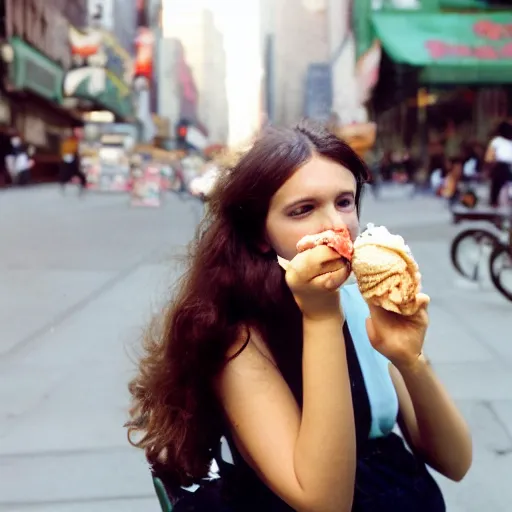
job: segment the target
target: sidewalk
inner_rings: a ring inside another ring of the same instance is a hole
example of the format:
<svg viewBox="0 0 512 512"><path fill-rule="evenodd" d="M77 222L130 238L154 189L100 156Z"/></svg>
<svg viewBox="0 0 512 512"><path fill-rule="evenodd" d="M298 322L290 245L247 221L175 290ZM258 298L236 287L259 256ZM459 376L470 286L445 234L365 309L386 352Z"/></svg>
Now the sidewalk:
<svg viewBox="0 0 512 512"><path fill-rule="evenodd" d="M199 205L170 196L160 209L131 209L123 195L89 195L82 200L71 193L62 198L54 187L40 189L0 193L0 319L3 335L0 344L0 511L69 512L147 512L158 508L143 455L127 444L124 424L128 399L126 384L133 372L141 331L152 311L168 296L181 268L173 255L182 254L200 213ZM509 341L511 304L500 297L488 283L481 290L458 279L449 265L449 240L457 229L450 225L448 212L435 199L419 197L414 200L398 197L377 202L368 194L365 199L362 221L384 224L405 236L422 267L426 292L431 295L431 323L426 348L436 369L470 422L475 444L475 465L463 484L454 484L441 480L450 512L509 512L512 490L509 484L512 466L512 345Z"/></svg>

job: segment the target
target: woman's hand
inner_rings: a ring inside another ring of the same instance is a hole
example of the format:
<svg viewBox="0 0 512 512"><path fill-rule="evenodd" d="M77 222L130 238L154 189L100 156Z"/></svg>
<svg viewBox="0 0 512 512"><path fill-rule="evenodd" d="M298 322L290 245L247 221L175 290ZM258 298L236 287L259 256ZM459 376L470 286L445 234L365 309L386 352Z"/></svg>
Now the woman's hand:
<svg viewBox="0 0 512 512"><path fill-rule="evenodd" d="M420 293L415 297L421 306L416 314L411 316L405 316L390 312L380 307L369 304L371 317L366 320L367 332L373 347L388 359L398 369L410 369L417 363L421 355L428 322L427 308L430 300L428 296Z"/></svg>
<svg viewBox="0 0 512 512"><path fill-rule="evenodd" d="M311 319L322 319L326 317L341 313L341 307L339 295L337 291L349 277L350 271L348 266L344 259L340 257L338 253L325 245L321 245L298 254L289 262L280 259L280 263L286 271L286 281L296 301L304 316Z"/></svg>

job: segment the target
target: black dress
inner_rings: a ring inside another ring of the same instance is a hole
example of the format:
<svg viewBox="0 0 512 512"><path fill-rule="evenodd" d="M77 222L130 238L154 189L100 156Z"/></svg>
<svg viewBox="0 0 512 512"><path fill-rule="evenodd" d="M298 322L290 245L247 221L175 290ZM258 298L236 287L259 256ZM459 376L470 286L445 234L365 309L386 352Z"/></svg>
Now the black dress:
<svg viewBox="0 0 512 512"><path fill-rule="evenodd" d="M357 444L357 462L354 497L352 512L444 512L446 509L441 491L423 463L408 450L400 437L393 433L379 439L369 439L372 418L370 404L361 369L351 335L346 324L344 330L348 365L351 382ZM219 468L220 479L205 482L193 493L166 485L176 512L287 512L293 510L263 484L253 470L247 465L229 436L226 436L233 458L233 464L223 461L220 452L216 458ZM154 472L158 477L158 469L154 467Z"/></svg>

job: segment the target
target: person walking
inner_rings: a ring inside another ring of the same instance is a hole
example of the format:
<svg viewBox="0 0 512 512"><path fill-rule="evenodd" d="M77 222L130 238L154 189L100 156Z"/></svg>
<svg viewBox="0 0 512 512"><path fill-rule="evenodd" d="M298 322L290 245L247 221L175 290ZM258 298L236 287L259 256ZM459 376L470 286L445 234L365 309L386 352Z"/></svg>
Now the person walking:
<svg viewBox="0 0 512 512"><path fill-rule="evenodd" d="M62 159L60 170L59 180L63 193L67 184L71 182L74 177L78 178L80 183L80 194L85 192L87 184L87 179L85 173L81 170L80 161L78 153L64 153Z"/></svg>
<svg viewBox="0 0 512 512"><path fill-rule="evenodd" d="M490 205L494 207L499 206L500 193L505 185L512 181L512 124L507 121L503 121L499 125L495 136L491 141L488 147L485 157L485 162L490 165Z"/></svg>

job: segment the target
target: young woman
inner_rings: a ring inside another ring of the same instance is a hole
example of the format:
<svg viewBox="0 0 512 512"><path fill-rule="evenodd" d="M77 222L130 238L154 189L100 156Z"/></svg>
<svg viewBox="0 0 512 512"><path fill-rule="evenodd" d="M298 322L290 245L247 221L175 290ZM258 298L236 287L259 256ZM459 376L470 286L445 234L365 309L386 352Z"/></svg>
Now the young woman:
<svg viewBox="0 0 512 512"><path fill-rule="evenodd" d="M344 143L320 127L304 122L294 129L268 129L234 167L224 173L210 202L208 216L192 247L188 268L176 297L147 339L147 352L130 387L134 402L129 429L135 444L144 449L155 474L164 481L176 510L275 511L445 511L441 492L425 467L425 462L452 480L461 480L471 466L471 439L464 421L422 354L422 349L428 322L426 295L417 297L423 308L413 318L401 317L366 305L356 286L346 284L350 271L335 252L323 246L296 255L296 243L305 235L347 225L354 239L358 232L359 202L367 170L355 153ZM212 457L219 464L220 480L208 481ZM221 454L220 437L226 438L232 457ZM277 263L277 255L291 261L286 274ZM397 422L414 455L393 430ZM195 492L182 488L198 483Z"/></svg>

